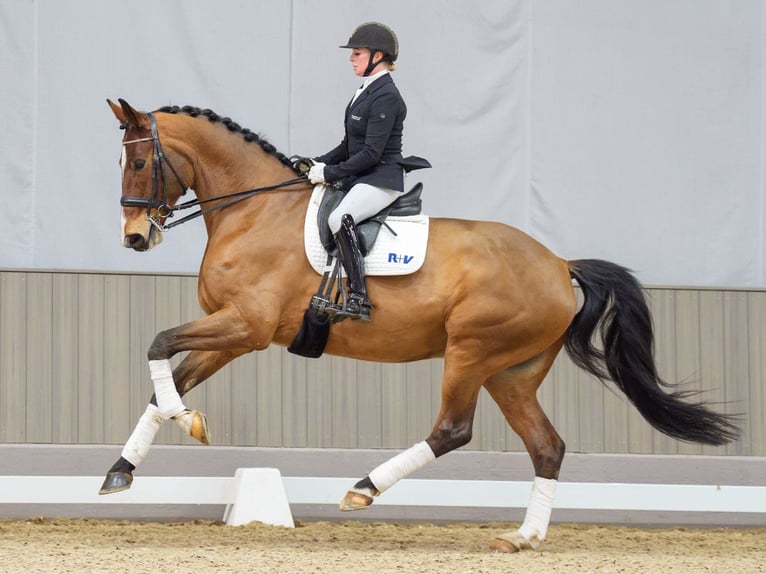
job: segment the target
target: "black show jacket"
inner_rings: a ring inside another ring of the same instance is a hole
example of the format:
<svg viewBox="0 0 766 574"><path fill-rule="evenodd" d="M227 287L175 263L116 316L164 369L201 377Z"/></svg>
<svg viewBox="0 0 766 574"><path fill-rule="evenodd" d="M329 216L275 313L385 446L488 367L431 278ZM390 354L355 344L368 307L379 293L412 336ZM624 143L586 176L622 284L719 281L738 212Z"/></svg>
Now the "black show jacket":
<svg viewBox="0 0 766 574"><path fill-rule="evenodd" d="M357 183L367 183L374 186L403 191L404 187L403 168L401 164L403 123L407 112L406 104L398 91L390 74L386 74L371 83L345 111L345 136L340 144L329 152L314 159L325 164L324 175L326 181L331 183L341 181L345 190Z"/></svg>

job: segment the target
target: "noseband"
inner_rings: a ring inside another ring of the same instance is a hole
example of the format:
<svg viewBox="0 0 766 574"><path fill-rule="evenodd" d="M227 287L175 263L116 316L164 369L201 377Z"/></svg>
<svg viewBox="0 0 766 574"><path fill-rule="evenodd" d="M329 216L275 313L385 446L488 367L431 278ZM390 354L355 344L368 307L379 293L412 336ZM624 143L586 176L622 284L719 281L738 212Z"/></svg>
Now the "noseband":
<svg viewBox="0 0 766 574"><path fill-rule="evenodd" d="M151 137L134 139L123 142L123 146L143 142L151 141L153 145L152 179L151 194L150 198L130 196L122 196L119 203L124 207L146 207L146 218L160 231L165 231L189 220L209 212L223 208L263 192L270 191L296 184L308 182L305 174L290 180L268 186L232 193L203 200L196 199L171 207L168 202L166 171L166 163L184 194L188 188L171 162L164 152L159 137L156 119L152 113L147 113L150 123ZM162 218L173 217L175 211L196 207L211 201L217 201L223 199L230 199L213 207L195 212L170 224L161 224ZM162 182L162 186L160 191L160 178Z"/></svg>

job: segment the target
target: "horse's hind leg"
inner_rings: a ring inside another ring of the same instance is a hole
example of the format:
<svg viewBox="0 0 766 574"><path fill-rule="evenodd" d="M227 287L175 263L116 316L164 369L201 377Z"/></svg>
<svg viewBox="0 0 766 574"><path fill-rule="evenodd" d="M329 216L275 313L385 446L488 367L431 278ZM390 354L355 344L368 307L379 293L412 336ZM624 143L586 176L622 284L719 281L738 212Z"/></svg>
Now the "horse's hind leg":
<svg viewBox="0 0 766 574"><path fill-rule="evenodd" d="M516 552L525 548L537 548L547 533L557 481L566 446L543 411L536 397L536 392L550 368L561 347L561 340L543 353L521 364L495 374L484 385L501 410L510 425L523 441L533 463L535 474L531 496L524 521L518 530L500 535L491 543L491 549L506 552Z"/></svg>
<svg viewBox="0 0 766 574"><path fill-rule="evenodd" d="M349 490L339 506L341 510L356 510L368 507L373 502L373 497L379 495L400 480L441 456L470 442L476 405L481 384L487 377L480 364L467 365L447 354L445 358L445 367L441 394L442 398L440 410L434 427L426 439L378 466Z"/></svg>
<svg viewBox="0 0 766 574"><path fill-rule="evenodd" d="M108 471L99 494L110 494L130 488L135 468L143 461L165 419L160 413L154 395L146 410L142 415L124 447L120 457ZM235 353L226 351L191 351L173 372L173 378L177 382L181 396L209 377L239 355Z"/></svg>

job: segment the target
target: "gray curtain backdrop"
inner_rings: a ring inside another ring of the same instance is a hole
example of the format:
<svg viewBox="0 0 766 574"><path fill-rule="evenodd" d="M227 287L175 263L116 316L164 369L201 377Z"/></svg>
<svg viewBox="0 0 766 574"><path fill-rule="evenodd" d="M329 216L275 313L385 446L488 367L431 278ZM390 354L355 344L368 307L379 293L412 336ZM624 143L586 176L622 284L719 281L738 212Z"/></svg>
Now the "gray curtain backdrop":
<svg viewBox="0 0 766 574"><path fill-rule="evenodd" d="M140 255L119 246L120 131L104 99L122 97L140 109L151 110L167 104L206 106L265 136L285 154L317 155L341 140L343 110L357 85L344 51L338 48L360 22L380 19L398 32L402 52L394 76L409 106L404 152L429 157L435 169L411 174L410 183L425 182L425 211L431 215L501 221L521 228L565 258L600 257L634 268L642 282L657 285L766 287L765 173L766 127L766 0L482 0L389 0L383 3L364 0L132 0L0 0L0 106L3 114L0 141L0 267L107 271L196 272L205 244L204 226L198 221L175 228L157 250Z"/></svg>

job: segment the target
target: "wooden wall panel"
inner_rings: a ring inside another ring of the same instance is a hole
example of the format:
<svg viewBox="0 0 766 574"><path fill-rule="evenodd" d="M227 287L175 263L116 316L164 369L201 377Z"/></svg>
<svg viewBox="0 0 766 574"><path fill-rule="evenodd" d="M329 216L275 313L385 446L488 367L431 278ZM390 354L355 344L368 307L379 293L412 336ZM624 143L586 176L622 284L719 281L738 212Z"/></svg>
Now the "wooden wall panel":
<svg viewBox="0 0 766 574"><path fill-rule="evenodd" d="M695 291L676 292L675 302L673 314L673 327L675 334L672 343L676 348L675 359L672 370L662 374L668 379L694 388L698 388L701 372L700 329L700 293ZM691 443L677 442L677 450L678 454L702 454L702 445Z"/></svg>
<svg viewBox="0 0 766 574"><path fill-rule="evenodd" d="M51 413L52 419L53 443L79 443L77 414L79 410L79 329L80 308L79 291L80 276L68 274L52 274L51 288L48 299L52 301L51 307L50 336L52 348L51 352L50 395L54 406ZM29 388L35 386L30 383Z"/></svg>
<svg viewBox="0 0 766 574"><path fill-rule="evenodd" d="M396 448L408 442L407 423L407 411L405 407L407 400L407 385L406 370L399 366L385 365L385 371L386 375L381 384L379 402L382 432L380 448Z"/></svg>
<svg viewBox="0 0 766 574"><path fill-rule="evenodd" d="M0 443L124 444L153 392L145 356L157 332L202 316L196 297L196 277L183 275L113 274L0 271ZM722 411L745 413L743 440L725 447L706 447L674 441L653 430L611 383L604 385L576 367L562 352L537 396L571 452L766 455L766 399L763 350L766 343L766 291L753 290L670 289L648 288L656 333L655 349L660 375L668 381L682 381ZM316 361L294 356L279 347L239 358L185 396L186 405L207 412L214 444L238 446L372 448L407 448L429 434L440 403L441 358L395 366L328 357ZM487 393L481 390L472 441L465 450L524 451L523 446ZM193 442L168 422L156 437L159 444L185 444Z"/></svg>
<svg viewBox="0 0 766 574"><path fill-rule="evenodd" d="M105 443L105 427L107 419L105 415L105 403L106 399L104 379L106 350L105 337L107 318L105 292L105 276L96 274L83 274L79 277L77 309L78 326L76 340L77 378L77 391L76 416L72 417L77 425L78 443L81 438L96 444Z"/></svg>
<svg viewBox="0 0 766 574"><path fill-rule="evenodd" d="M0 439L4 442L14 442L21 443L29 441L27 430L27 387L29 358L26 353L30 343L27 336L28 326L27 302L29 295L26 273L16 272L7 272L0 277ZM35 415L46 416L46 402L33 409Z"/></svg>
<svg viewBox="0 0 766 574"><path fill-rule="evenodd" d="M53 418L60 420L58 402L54 410L53 376L54 359L60 359L61 355L57 352L54 358L54 348L68 345L59 332L54 333L53 316L54 299L62 300L59 291L54 297L53 276L48 273L27 276L25 283L27 292L23 299L26 303L26 313L34 312L33 320L27 321L24 331L19 327L19 333L26 332L26 369L16 372L15 380L24 385L20 391L25 393L25 408L23 424L26 440L41 443L56 443L62 438L72 440L68 433L60 433L58 428L53 429ZM56 398L60 400L64 396L72 391L70 378L66 375L71 369L71 361L65 359L64 364L56 365ZM15 320L24 321L24 316L17 316ZM58 376L60 367L62 375Z"/></svg>
<svg viewBox="0 0 766 574"><path fill-rule="evenodd" d="M742 411L749 413L743 424L748 431L747 438L743 444L749 445L750 449L746 454L766 453L766 384L761 377L766 373L766 362L764 358L766 351L766 292L749 292L747 296L749 309L748 314L748 328L746 333L748 345L748 362L749 398L745 407Z"/></svg>
<svg viewBox="0 0 766 574"><path fill-rule="evenodd" d="M141 349L131 346L130 325L132 315L130 301L130 277L117 275L106 275L104 279L104 299L103 344L103 371L99 379L94 380L92 384L103 388L103 442L109 444L119 444L125 442L143 410L130 409L130 397L134 383L131 367L138 359L145 357L145 353L135 356ZM87 346L95 345L100 334L98 333L83 333L90 337ZM144 387L145 401L149 400L148 387ZM85 443L90 442L86 436L80 436L80 442Z"/></svg>

